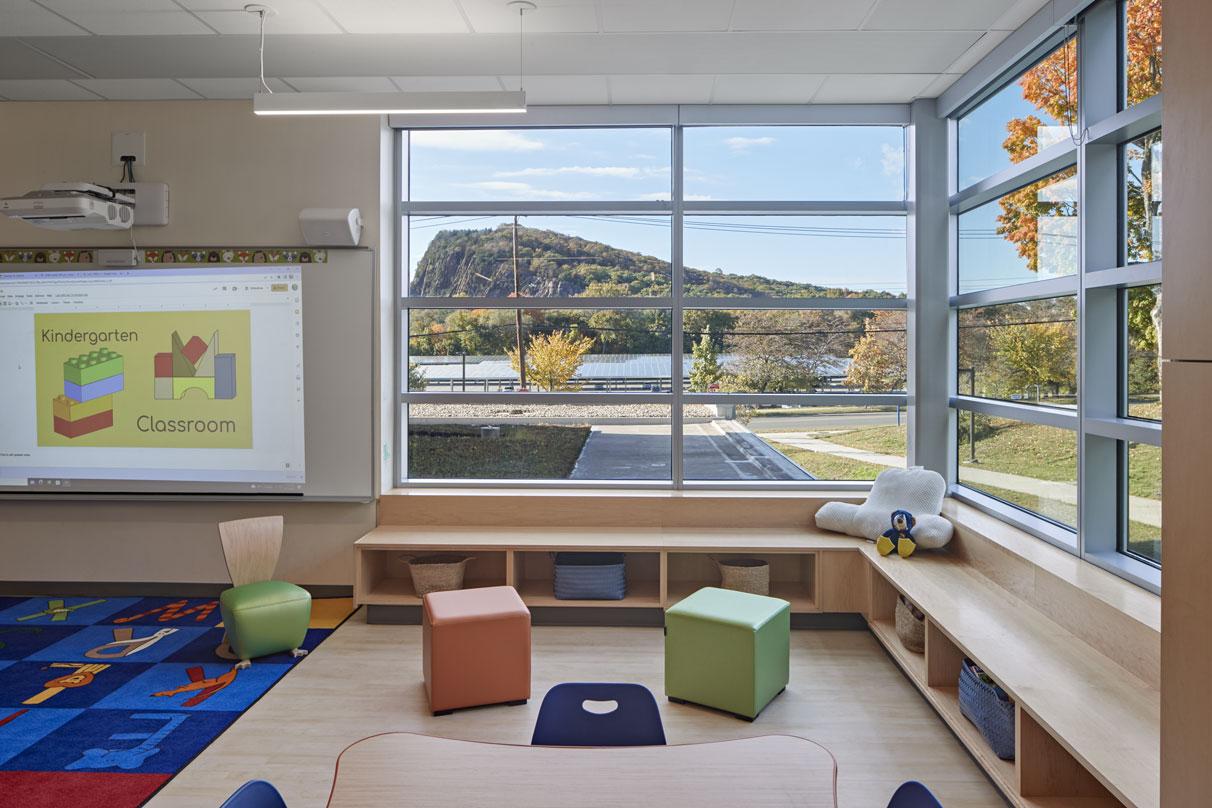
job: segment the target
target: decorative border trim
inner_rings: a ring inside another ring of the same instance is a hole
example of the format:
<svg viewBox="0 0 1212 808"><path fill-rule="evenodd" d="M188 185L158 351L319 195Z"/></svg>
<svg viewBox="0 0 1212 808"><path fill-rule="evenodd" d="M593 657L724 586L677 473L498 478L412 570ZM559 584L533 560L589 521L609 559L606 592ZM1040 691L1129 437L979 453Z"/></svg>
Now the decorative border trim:
<svg viewBox="0 0 1212 808"><path fill-rule="evenodd" d="M191 247L138 249L139 265L208 264L291 264L328 263L328 251L324 249L272 248ZM120 248L0 248L0 264L94 264L97 249L122 249Z"/></svg>

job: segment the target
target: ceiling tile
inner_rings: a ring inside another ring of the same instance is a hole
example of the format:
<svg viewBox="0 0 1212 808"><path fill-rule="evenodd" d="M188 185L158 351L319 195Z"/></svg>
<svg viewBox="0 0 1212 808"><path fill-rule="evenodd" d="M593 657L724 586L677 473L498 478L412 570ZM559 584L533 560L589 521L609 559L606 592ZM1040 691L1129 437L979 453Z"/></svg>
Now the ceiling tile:
<svg viewBox="0 0 1212 808"><path fill-rule="evenodd" d="M986 30L1013 5L1014 0L880 0L864 26L864 30Z"/></svg>
<svg viewBox="0 0 1212 808"><path fill-rule="evenodd" d="M524 83L528 104L543 105L597 105L610 103L609 89L605 76L578 76L526 76ZM504 76L500 78L506 89L513 91L518 89L519 84L516 76Z"/></svg>
<svg viewBox="0 0 1212 808"><path fill-rule="evenodd" d="M946 68L945 73L961 74L968 71L987 55L1012 33L1008 31L990 31L985 34L954 62Z"/></svg>
<svg viewBox="0 0 1212 808"><path fill-rule="evenodd" d="M801 74L797 75L721 75L716 77L711 103L720 104L792 104L807 103L812 99L824 80L824 75Z"/></svg>
<svg viewBox="0 0 1212 808"><path fill-rule="evenodd" d="M318 0L345 30L351 33L377 34L400 33L468 33L467 25L453 0L409 0L405 3L398 0Z"/></svg>
<svg viewBox="0 0 1212 808"><path fill-rule="evenodd" d="M415 75L411 76L392 76L391 79L400 90L406 92L484 91L501 91L501 85L496 76L436 76Z"/></svg>
<svg viewBox="0 0 1212 808"><path fill-rule="evenodd" d="M1013 31L1020 27L1032 16L1047 4L1048 0L1016 0L1006 12L993 23L991 27L996 30Z"/></svg>
<svg viewBox="0 0 1212 808"><path fill-rule="evenodd" d="M301 92L399 92L398 88L386 77L303 77L299 78L285 77L287 82Z"/></svg>
<svg viewBox="0 0 1212 808"><path fill-rule="evenodd" d="M58 15L28 0L0 0L0 36L60 36L87 35L89 32Z"/></svg>
<svg viewBox="0 0 1212 808"><path fill-rule="evenodd" d="M92 0L41 0L42 5L64 16L90 31L100 35L167 35L212 34L212 30L170 0L109 0L103 3Z"/></svg>
<svg viewBox="0 0 1212 808"><path fill-rule="evenodd" d="M617 75L609 77L610 99L613 104L707 104L710 100L714 77L709 75Z"/></svg>
<svg viewBox="0 0 1212 808"><path fill-rule="evenodd" d="M538 9L524 15L524 30L527 34L544 32L565 33L598 32L598 16L593 0L537 0ZM517 33L519 29L519 16L516 10L509 8L503 0L459 0L475 33Z"/></svg>
<svg viewBox="0 0 1212 808"><path fill-rule="evenodd" d="M961 74L949 74L945 73L938 76L921 92L920 97L925 98L936 98L940 95L956 81L960 78Z"/></svg>
<svg viewBox="0 0 1212 808"><path fill-rule="evenodd" d="M42 80L0 80L0 96L12 100L98 100L98 96L69 81L63 80Z"/></svg>
<svg viewBox="0 0 1212 808"><path fill-rule="evenodd" d="M876 0L849 0L843 3L832 0L737 0L732 15L731 31L849 30L855 30L866 17Z"/></svg>
<svg viewBox="0 0 1212 808"><path fill-rule="evenodd" d="M341 29L325 11L310 0L272 0L270 4L277 13L265 19L267 36L287 34L331 34L342 33ZM243 11L244 0L180 0L181 4L221 34L255 34L259 32L259 16Z"/></svg>
<svg viewBox="0 0 1212 808"><path fill-rule="evenodd" d="M599 0L602 13L603 30L607 32L661 32L724 31L728 29L734 0Z"/></svg>
<svg viewBox="0 0 1212 808"><path fill-rule="evenodd" d="M156 100L179 99L197 99L199 95L172 79L138 78L136 79L79 79L79 84L110 100Z"/></svg>
<svg viewBox="0 0 1212 808"><path fill-rule="evenodd" d="M75 78L83 75L81 71L73 69L60 62L48 57L20 42L9 40L0 49L0 79L34 79ZM72 36L58 39L62 43L78 42L85 43L93 41L97 38Z"/></svg>
<svg viewBox="0 0 1212 808"><path fill-rule="evenodd" d="M828 76L813 99L813 103L906 103L919 96L935 78L937 74L852 74Z"/></svg>
<svg viewBox="0 0 1212 808"><path fill-rule="evenodd" d="M246 99L262 89L258 77L248 77L246 78L183 78L178 80L197 93L209 99ZM291 92L291 88L279 79L269 78L266 82L274 92Z"/></svg>

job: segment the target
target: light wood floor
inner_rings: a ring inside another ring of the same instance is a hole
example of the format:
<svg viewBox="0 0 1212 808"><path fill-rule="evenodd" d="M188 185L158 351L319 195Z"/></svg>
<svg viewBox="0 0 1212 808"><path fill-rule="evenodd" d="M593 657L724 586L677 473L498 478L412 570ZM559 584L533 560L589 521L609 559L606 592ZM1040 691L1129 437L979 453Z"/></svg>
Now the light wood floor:
<svg viewBox="0 0 1212 808"><path fill-rule="evenodd" d="M663 639L661 629L537 627L533 632L533 699L525 706L476 709L434 719L427 710L421 675L419 626L368 626L360 612L338 630L161 791L150 808L215 808L243 781L263 777L278 786L290 808L318 808L326 804L336 756L349 743L377 732L408 731L461 739L527 744L543 693L557 682L617 680L644 683L658 698L670 744L778 733L798 734L826 745L839 762L839 803L844 808L883 808L896 785L910 778L925 781L948 808L982 808L1006 804L939 719L866 631L792 631L791 685L751 724L699 708L669 704L663 697Z"/></svg>

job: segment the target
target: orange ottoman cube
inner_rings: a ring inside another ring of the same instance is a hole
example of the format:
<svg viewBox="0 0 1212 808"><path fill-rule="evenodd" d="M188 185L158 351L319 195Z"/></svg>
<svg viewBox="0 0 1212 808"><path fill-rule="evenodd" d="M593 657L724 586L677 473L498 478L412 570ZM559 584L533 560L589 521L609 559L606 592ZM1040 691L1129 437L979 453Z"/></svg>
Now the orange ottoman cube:
<svg viewBox="0 0 1212 808"><path fill-rule="evenodd" d="M531 619L529 611L513 586L498 586L428 593L423 597L423 671L430 707L434 715L446 715L459 708L498 704L518 705L526 703L530 696L531 642Z"/></svg>

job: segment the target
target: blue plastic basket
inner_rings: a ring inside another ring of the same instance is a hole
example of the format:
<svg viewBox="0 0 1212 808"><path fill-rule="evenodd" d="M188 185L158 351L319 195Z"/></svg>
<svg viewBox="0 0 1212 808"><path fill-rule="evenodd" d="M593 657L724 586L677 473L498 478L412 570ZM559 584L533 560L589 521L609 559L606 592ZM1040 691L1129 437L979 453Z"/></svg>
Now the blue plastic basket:
<svg viewBox="0 0 1212 808"><path fill-rule="evenodd" d="M623 553L579 553L561 552L554 555L554 597L563 600L621 600L626 596L627 586L624 558Z"/></svg>
<svg viewBox="0 0 1212 808"><path fill-rule="evenodd" d="M1015 756L1015 704L1001 688L983 681L978 676L971 661L964 658L961 667L958 686L958 695L961 711L979 730L996 755L1003 760L1013 760Z"/></svg>

